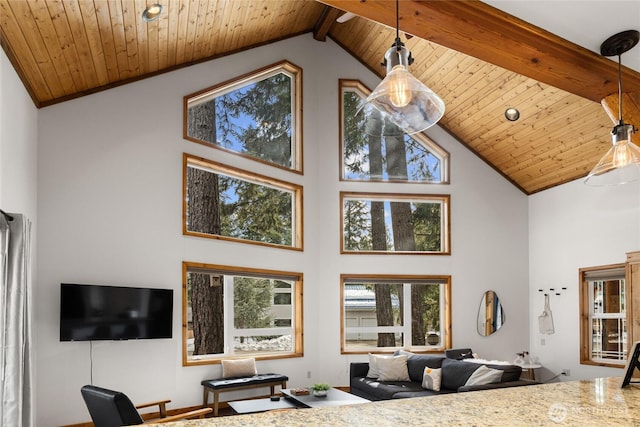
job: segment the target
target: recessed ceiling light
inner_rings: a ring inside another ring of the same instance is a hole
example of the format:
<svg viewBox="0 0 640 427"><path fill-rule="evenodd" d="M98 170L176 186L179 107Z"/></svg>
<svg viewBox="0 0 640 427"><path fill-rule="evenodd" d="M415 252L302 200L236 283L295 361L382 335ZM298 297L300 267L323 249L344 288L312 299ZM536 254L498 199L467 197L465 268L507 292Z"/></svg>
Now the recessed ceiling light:
<svg viewBox="0 0 640 427"><path fill-rule="evenodd" d="M511 107L506 109L504 114L505 114L506 119L510 121L516 121L520 118L520 113L516 108L512 107Z"/></svg>
<svg viewBox="0 0 640 427"><path fill-rule="evenodd" d="M158 19L164 7L160 4L156 3L149 6L143 11L142 18L145 22L150 22L154 21Z"/></svg>

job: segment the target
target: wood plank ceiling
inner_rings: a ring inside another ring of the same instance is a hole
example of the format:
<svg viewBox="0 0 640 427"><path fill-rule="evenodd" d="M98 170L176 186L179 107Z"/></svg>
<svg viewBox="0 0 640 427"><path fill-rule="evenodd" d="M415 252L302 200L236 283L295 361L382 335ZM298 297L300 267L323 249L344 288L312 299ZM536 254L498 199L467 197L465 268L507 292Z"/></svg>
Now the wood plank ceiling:
<svg viewBox="0 0 640 427"><path fill-rule="evenodd" d="M413 36L405 41L416 60L410 71L442 97L447 107L440 125L528 195L585 176L610 147L612 120L599 102L604 97L613 117L617 116L617 64L497 10L481 2L402 1L400 28ZM395 36L395 2L379 0L354 1L340 0L157 0L165 7L159 20L147 24L140 18L150 0L0 0L0 42L37 107L44 107L143 78L309 32L320 42L328 36L382 78L385 73L379 64ZM624 68L623 80L630 93L624 96L625 120L640 126L640 73ZM504 118L504 109L513 106L521 111L521 119L511 123ZM341 24L334 21L342 12L328 5L360 15Z"/></svg>

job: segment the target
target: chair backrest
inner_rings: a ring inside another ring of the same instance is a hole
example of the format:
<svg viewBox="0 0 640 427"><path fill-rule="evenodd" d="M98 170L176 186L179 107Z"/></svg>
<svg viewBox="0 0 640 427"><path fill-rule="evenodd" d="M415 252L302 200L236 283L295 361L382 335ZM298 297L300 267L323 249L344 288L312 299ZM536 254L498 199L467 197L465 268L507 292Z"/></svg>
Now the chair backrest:
<svg viewBox="0 0 640 427"><path fill-rule="evenodd" d="M81 388L81 393L94 423L95 427L117 427L141 424L144 422L135 407L128 397L123 393L102 388L90 385L86 385Z"/></svg>

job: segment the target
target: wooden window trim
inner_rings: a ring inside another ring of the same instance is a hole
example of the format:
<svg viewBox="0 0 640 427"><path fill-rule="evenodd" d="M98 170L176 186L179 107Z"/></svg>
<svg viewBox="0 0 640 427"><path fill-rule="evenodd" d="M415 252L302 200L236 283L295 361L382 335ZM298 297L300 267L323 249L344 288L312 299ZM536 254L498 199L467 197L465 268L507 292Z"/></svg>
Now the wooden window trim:
<svg viewBox="0 0 640 427"><path fill-rule="evenodd" d="M450 195L444 194L419 194L413 193L409 194L387 193L357 192L340 192L340 203L339 207L340 223L340 253L351 255L355 254L362 255L451 255L451 234L450 223L451 199ZM442 215L441 233L442 235L442 250L433 252L421 251L360 251L346 250L344 244L344 200L348 198L353 198L369 200L400 201L423 201L436 200L441 201L444 211Z"/></svg>
<svg viewBox="0 0 640 427"><path fill-rule="evenodd" d="M441 181L421 181L403 180L363 179L346 179L344 176L344 157L343 159L344 146L343 91L348 90L361 93L366 98L372 91L359 80L339 79L339 117L340 123L339 128L338 177L339 181L348 182L395 183L425 185L446 185L450 184L449 178L450 174L450 153L430 138L425 133L418 133L409 136L419 142L441 160L440 168L442 177Z"/></svg>
<svg viewBox="0 0 640 427"><path fill-rule="evenodd" d="M580 316L580 364L585 365L599 366L617 368L623 369L624 365L599 361L595 361L591 359L590 343L592 338L591 335L590 310L590 292L588 288L588 281L586 276L590 273L598 271L611 270L620 270L625 271L625 263L619 264L611 264L602 266L582 268L579 269L579 294ZM629 310L628 302L625 302L627 310ZM625 296L629 297L628 290ZM627 291L628 286L625 284Z"/></svg>
<svg viewBox="0 0 640 427"><path fill-rule="evenodd" d="M291 250L303 251L303 187L300 185L280 180L223 164L200 157L185 153L183 153L183 216L182 220L183 228L183 235L193 236L221 240L272 247ZM283 245L256 241L228 236L217 235L191 231L187 229L187 169L191 165L197 166L227 175L236 178L259 184L278 188L284 191L291 191L294 195L292 218L293 233L292 238L292 246Z"/></svg>
<svg viewBox="0 0 640 427"><path fill-rule="evenodd" d="M442 329L445 335L442 345L436 348L425 350L408 349L417 353L441 353L446 349L452 348L452 321L451 290L452 280L450 275L401 275L379 274L340 274L340 348L341 354L357 354L380 353L393 353L396 349L387 349L354 351L345 349L345 330L346 326L345 321L344 293L345 281L354 280L381 281L388 281L410 283L413 281L427 281L431 280L443 281L444 293L443 297L444 303L444 313L443 317L444 323Z"/></svg>
<svg viewBox="0 0 640 427"><path fill-rule="evenodd" d="M302 106L302 68L288 61L284 60L261 68L187 95L183 99L183 139L197 143L238 156L284 170L303 175L303 140L302 125L303 121ZM267 161L214 144L208 143L188 135L187 123L188 105L190 101L207 96L228 86L239 86L246 82L258 79L263 76L267 76L281 70L292 77L295 92L292 101L292 109L293 113L292 122L292 150L294 154L292 160L292 167L287 167Z"/></svg>
<svg viewBox="0 0 640 427"><path fill-rule="evenodd" d="M303 273L235 266L221 265L183 261L182 266L182 352L183 366L194 366L214 364L221 364L222 360L228 358L226 355L200 359L189 359L187 348L188 330L187 307L187 273L191 270L203 270L232 275L252 275L263 277L284 278L295 282L293 300L295 309L293 314L294 330L294 352L283 354L250 354L257 360L268 360L304 357L303 328Z"/></svg>

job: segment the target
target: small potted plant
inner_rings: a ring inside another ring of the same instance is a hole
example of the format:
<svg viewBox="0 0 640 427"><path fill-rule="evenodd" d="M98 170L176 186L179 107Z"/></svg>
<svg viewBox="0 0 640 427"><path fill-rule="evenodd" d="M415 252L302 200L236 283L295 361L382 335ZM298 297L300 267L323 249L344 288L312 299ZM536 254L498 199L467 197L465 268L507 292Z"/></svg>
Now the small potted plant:
<svg viewBox="0 0 640 427"><path fill-rule="evenodd" d="M319 397L323 397L327 395L328 391L331 387L329 384L323 383L317 383L310 387L311 388L313 395Z"/></svg>

